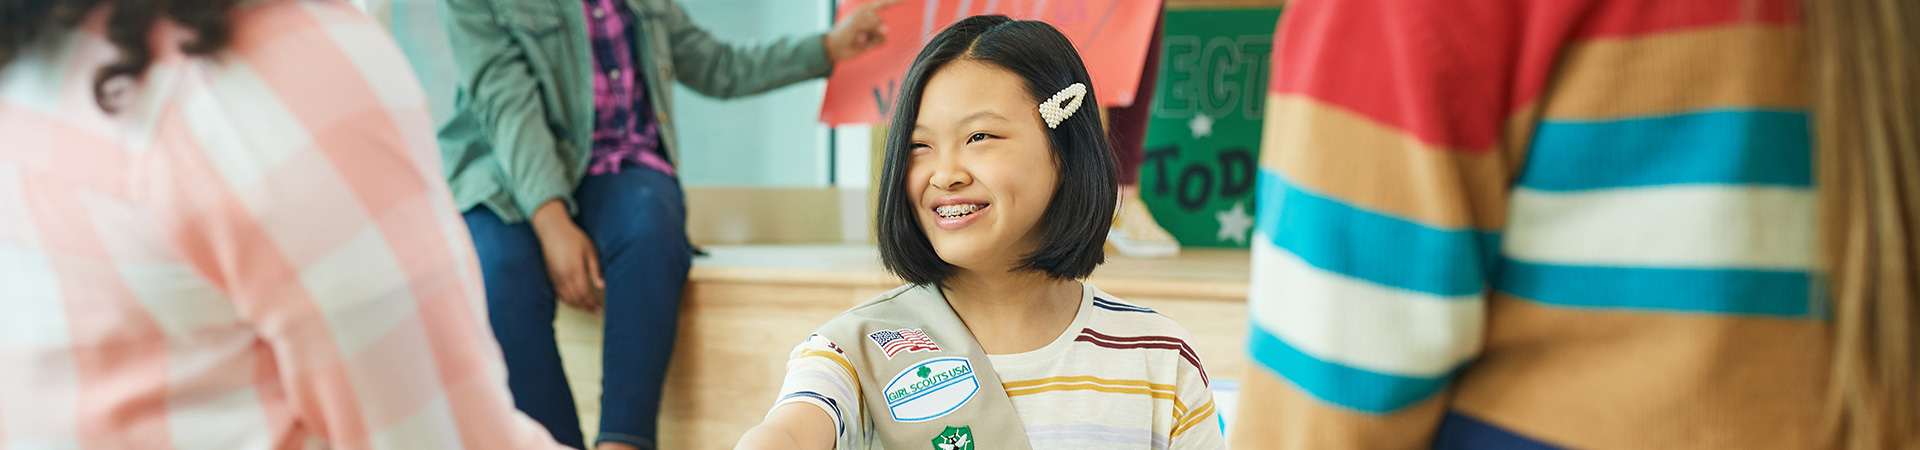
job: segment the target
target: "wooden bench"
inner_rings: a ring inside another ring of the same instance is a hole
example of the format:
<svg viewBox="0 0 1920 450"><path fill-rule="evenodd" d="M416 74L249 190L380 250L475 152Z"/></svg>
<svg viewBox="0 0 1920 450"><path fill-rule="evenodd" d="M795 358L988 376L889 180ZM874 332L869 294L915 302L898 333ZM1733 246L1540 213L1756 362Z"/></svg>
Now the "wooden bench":
<svg viewBox="0 0 1920 450"><path fill-rule="evenodd" d="M678 335L663 401L660 438L663 448L701 450L730 449L747 429L760 422L775 399L790 350L820 324L852 306L903 283L882 270L876 249L866 244L839 245L752 245L708 247L711 256L696 259L683 300ZM1246 251L1189 249L1175 259L1141 260L1113 256L1088 280L1106 292L1160 312L1186 325L1217 389L1232 390L1245 371L1246 306L1248 255ZM597 428L599 409L601 318L565 307L556 323L566 364L589 438ZM1220 399L1222 412L1232 413L1231 394Z"/></svg>

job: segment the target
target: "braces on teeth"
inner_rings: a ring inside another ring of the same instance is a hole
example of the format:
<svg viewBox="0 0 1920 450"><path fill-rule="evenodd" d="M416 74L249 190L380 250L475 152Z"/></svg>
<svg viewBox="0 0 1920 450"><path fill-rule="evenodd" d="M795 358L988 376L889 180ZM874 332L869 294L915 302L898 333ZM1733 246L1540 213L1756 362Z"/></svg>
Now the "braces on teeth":
<svg viewBox="0 0 1920 450"><path fill-rule="evenodd" d="M937 214L944 218L953 218L967 215L977 211L984 206L976 204L961 204L959 205L948 205L936 207L935 210Z"/></svg>

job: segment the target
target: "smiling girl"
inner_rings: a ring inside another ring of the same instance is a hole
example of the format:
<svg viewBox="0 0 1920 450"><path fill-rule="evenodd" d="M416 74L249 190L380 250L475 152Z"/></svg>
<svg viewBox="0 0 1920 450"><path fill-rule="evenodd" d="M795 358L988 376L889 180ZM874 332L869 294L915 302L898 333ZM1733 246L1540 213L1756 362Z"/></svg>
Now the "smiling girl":
<svg viewBox="0 0 1920 450"><path fill-rule="evenodd" d="M877 221L881 255L887 269L909 282L829 321L794 350L780 398L764 422L746 434L739 449L991 449L1062 448L1219 449L1223 446L1206 375L1180 324L1147 308L1129 304L1080 281L1104 260L1102 249L1114 206L1116 169L1098 118L1087 72L1069 40L1046 23L981 16L964 19L936 36L916 58L906 78L888 142Z"/></svg>

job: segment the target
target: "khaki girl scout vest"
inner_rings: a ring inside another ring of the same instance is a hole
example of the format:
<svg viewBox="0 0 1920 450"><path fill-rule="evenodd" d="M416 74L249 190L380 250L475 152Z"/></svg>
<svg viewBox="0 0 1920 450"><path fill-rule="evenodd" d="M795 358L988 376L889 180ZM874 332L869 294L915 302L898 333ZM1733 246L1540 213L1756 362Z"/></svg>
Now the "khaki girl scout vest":
<svg viewBox="0 0 1920 450"><path fill-rule="evenodd" d="M895 289L839 315L814 332L836 344L853 367L865 413L873 418L878 444L887 450L1031 450L1023 426L983 350L934 286L910 285Z"/></svg>

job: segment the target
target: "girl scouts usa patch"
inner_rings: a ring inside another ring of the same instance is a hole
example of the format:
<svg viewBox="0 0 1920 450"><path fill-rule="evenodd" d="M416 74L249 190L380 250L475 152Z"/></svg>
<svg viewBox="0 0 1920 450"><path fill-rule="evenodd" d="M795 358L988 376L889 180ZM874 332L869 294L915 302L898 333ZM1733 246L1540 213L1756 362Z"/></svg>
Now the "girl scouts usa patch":
<svg viewBox="0 0 1920 450"><path fill-rule="evenodd" d="M887 406L894 420L898 422L920 422L934 419L953 412L970 400L979 389L979 384L969 360L963 357L940 357L926 360L905 369L890 381L884 389Z"/></svg>

